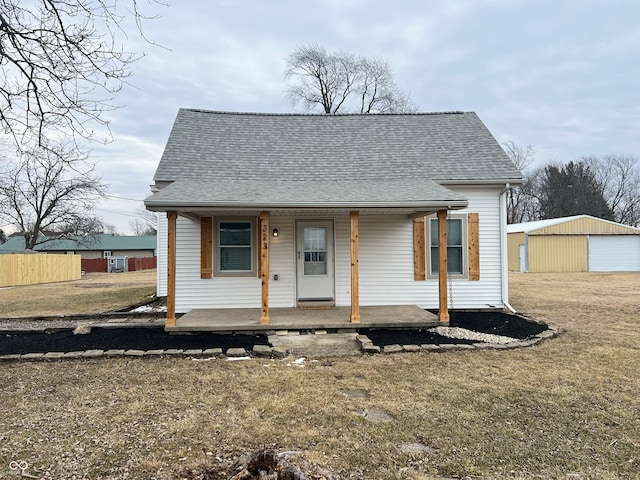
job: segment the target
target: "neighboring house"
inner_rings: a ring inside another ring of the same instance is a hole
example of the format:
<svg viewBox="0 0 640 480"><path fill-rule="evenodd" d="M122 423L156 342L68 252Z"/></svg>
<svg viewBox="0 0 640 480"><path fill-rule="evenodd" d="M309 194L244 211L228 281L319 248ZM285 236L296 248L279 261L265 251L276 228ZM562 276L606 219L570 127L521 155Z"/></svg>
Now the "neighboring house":
<svg viewBox="0 0 640 480"><path fill-rule="evenodd" d="M351 307L350 322L360 322L360 306L418 305L439 311L439 321L448 321L448 309L508 308L505 191L523 180L519 172L475 113L457 112L426 114L333 115L233 113L180 109L154 177L153 195L144 201L148 209L162 214L158 232L158 295L167 295L167 329L176 326L176 314L199 309L260 309L260 324L268 324L270 307L294 308L315 302Z"/></svg>
<svg viewBox="0 0 640 480"><path fill-rule="evenodd" d="M33 250L44 253L69 254L78 254L84 259L89 259L113 257L154 257L156 250L156 236L118 236L110 234L93 234L85 236L72 236L61 238L54 238L35 246ZM0 253L11 253L25 249L24 236L13 236L0 246Z"/></svg>
<svg viewBox="0 0 640 480"><path fill-rule="evenodd" d="M587 215L574 216L507 225L509 270L524 272L583 272L640 271L640 229Z"/></svg>

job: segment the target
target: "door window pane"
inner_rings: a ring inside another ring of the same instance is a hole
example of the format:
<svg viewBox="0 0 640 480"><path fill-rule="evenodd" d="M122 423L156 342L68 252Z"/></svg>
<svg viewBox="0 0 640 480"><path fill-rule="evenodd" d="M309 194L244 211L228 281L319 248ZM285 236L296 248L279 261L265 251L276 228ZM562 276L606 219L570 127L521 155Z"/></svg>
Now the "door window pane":
<svg viewBox="0 0 640 480"><path fill-rule="evenodd" d="M327 247L327 231L326 227L304 227L304 267L303 269L304 275L327 275L326 253Z"/></svg>

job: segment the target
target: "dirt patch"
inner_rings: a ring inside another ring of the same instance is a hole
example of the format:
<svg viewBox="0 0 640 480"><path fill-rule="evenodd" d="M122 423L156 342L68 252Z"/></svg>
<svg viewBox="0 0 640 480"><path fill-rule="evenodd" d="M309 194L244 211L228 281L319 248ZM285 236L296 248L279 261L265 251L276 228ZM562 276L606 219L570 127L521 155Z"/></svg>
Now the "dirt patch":
<svg viewBox="0 0 640 480"><path fill-rule="evenodd" d="M117 284L103 283L79 283L77 284L73 284L72 286L76 288L105 288L117 286L122 286Z"/></svg>

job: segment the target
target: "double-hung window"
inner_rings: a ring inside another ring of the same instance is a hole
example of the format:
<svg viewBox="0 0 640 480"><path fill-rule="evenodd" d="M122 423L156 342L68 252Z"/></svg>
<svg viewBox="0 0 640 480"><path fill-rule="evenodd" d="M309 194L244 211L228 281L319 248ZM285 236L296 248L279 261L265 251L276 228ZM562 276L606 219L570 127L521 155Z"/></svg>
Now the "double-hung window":
<svg viewBox="0 0 640 480"><path fill-rule="evenodd" d="M241 275L251 275L256 273L256 257L255 253L256 235L255 221L251 219L218 219L216 223L216 270L218 274Z"/></svg>
<svg viewBox="0 0 640 480"><path fill-rule="evenodd" d="M467 217L464 215L451 215L447 220L447 272L452 276L467 277L468 268L467 245ZM439 243L438 239L439 233L437 218L430 218L428 223L429 233L428 237L429 241L429 276L437 277L439 270Z"/></svg>

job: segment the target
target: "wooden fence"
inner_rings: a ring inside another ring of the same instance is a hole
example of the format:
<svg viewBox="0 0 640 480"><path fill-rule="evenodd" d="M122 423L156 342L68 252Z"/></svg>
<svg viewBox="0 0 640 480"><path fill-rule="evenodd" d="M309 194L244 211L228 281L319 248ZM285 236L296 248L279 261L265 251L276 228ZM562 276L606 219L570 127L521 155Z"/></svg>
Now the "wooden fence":
<svg viewBox="0 0 640 480"><path fill-rule="evenodd" d="M130 257L128 260L128 271L134 271L151 269L155 269L157 264L157 257ZM82 259L82 271L89 273L94 272L107 272L108 270L107 259L97 258L99 259Z"/></svg>
<svg viewBox="0 0 640 480"><path fill-rule="evenodd" d="M79 255L54 254L9 254L0 256L0 287L24 285L74 280L81 279L81 259Z"/></svg>

